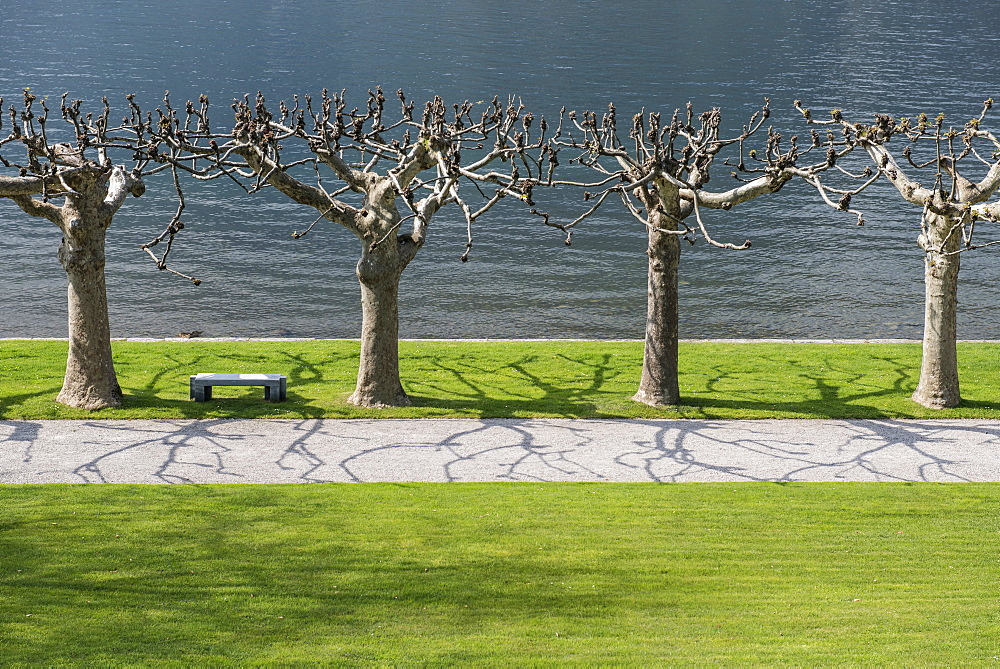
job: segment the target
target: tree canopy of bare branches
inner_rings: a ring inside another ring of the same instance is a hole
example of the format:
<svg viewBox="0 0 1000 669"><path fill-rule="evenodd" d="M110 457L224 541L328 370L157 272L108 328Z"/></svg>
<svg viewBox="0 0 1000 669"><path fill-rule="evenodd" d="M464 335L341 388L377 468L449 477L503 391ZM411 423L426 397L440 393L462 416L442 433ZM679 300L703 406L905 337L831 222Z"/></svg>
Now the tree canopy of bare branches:
<svg viewBox="0 0 1000 669"><path fill-rule="evenodd" d="M177 110L167 97L148 128L171 154L173 164L198 179L230 179L250 194L269 187L316 211L318 216L296 236L303 236L323 219L342 226L358 237L361 253L355 270L361 287L362 309L361 354L356 388L350 400L357 405L374 407L407 405L410 401L401 385L398 367L398 293L401 274L425 244L429 223L442 206L456 205L466 222L466 260L473 245L473 224L508 195L532 205L533 188L551 183L552 158L544 119L537 119L515 99L447 105L438 97L418 108L397 90L398 112L390 113L382 89L371 90L362 106L349 108L345 92L297 97L289 104L269 105L262 94L233 102L233 122L215 130L209 120L210 107L206 96Z"/></svg>
<svg viewBox="0 0 1000 669"><path fill-rule="evenodd" d="M904 200L921 211L917 243L924 253L925 275L925 313L921 375L912 399L920 404L932 408L954 407L961 401L957 361L957 293L961 254L970 250L1000 243L998 239L982 241L981 221L1000 222L1000 203L987 202L1000 186L1000 140L985 124L994 100L985 100L981 112L958 129L945 124L945 115L895 118L885 114L875 114L873 123L850 122L839 108L832 110L828 119L818 119L797 100L796 106L810 125L822 128L812 130L812 146L826 150L837 170L807 178L828 206L855 214L863 224L862 212L851 208L853 198L881 179L888 181ZM841 165L842 159L859 148L864 153L864 169L852 171ZM922 172L928 175L923 185L910 175ZM889 148L893 138L898 143L896 152ZM978 170L978 182L967 178Z"/></svg>

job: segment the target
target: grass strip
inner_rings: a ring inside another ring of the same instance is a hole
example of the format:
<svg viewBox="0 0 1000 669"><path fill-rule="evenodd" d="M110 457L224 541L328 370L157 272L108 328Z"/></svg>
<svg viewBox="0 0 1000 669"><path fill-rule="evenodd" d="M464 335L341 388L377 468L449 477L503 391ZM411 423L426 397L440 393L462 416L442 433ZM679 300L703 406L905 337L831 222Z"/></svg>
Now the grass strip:
<svg viewBox="0 0 1000 669"><path fill-rule="evenodd" d="M55 404L65 365L66 343L49 341L1 341L0 346L0 419L109 418L323 418L418 417L725 418L1000 418L1000 344L966 343L958 345L964 403L956 409L938 411L922 408L909 399L918 379L920 344L681 343L681 407L653 408L631 401L641 372L642 345L634 342L478 342L410 341L400 343L402 384L413 399L414 407L383 410L360 409L345 402L354 388L359 344L350 341L113 343L120 382L126 394L124 407L90 413ZM274 372L288 375L288 401L277 405L263 402L261 388L216 388L213 401L198 404L188 399L188 375L200 372Z"/></svg>
<svg viewBox="0 0 1000 669"><path fill-rule="evenodd" d="M0 492L0 654L6 666L430 665L468 663L478 666L725 664L965 665L993 663L1000 652L1000 561L994 549L1000 532L1000 487L976 484L334 484L270 486L4 486Z"/></svg>

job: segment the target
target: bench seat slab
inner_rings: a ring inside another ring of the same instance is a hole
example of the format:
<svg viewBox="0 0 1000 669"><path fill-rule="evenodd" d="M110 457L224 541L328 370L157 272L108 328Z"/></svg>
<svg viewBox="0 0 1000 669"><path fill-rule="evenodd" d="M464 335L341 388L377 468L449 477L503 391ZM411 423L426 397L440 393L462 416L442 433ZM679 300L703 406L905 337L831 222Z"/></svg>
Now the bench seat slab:
<svg viewBox="0 0 1000 669"><path fill-rule="evenodd" d="M285 400L287 396L287 379L285 375L278 374L218 373L200 373L190 376L190 397L196 401L207 401L212 399L212 386L264 386L264 400L275 402Z"/></svg>

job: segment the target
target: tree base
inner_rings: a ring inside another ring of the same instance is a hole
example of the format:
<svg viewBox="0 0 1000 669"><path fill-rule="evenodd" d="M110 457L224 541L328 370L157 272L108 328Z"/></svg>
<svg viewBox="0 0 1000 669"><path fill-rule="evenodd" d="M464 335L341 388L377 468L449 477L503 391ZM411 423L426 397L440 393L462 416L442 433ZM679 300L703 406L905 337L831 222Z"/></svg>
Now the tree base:
<svg viewBox="0 0 1000 669"><path fill-rule="evenodd" d="M911 397L911 400L924 407L937 410L957 407L961 402L961 398L958 394L927 392L918 388Z"/></svg>
<svg viewBox="0 0 1000 669"><path fill-rule="evenodd" d="M653 393L640 389L631 399L637 402L656 407L667 406L676 406L680 404L680 396L668 393Z"/></svg>
<svg viewBox="0 0 1000 669"><path fill-rule="evenodd" d="M72 408L87 410L92 411L109 408L116 408L122 405L122 394L112 394L109 396L101 396L91 392L79 394L63 390L56 398L56 402L63 404Z"/></svg>
<svg viewBox="0 0 1000 669"><path fill-rule="evenodd" d="M365 408L371 408L380 409L398 407L412 406L412 401L403 391L390 398L378 397L366 394L362 394L356 391L347 400L350 404Z"/></svg>

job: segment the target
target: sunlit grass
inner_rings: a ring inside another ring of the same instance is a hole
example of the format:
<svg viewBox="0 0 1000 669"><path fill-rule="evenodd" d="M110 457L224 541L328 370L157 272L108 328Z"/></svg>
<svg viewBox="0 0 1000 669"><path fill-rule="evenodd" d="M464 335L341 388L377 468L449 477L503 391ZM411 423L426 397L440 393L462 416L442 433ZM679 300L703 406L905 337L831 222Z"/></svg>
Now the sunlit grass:
<svg viewBox="0 0 1000 669"><path fill-rule="evenodd" d="M569 417L813 418L960 417L1000 418L1000 344L969 343L958 346L964 402L958 409L937 411L921 408L909 399L917 380L921 350L918 344L854 344L682 343L681 352L682 407L655 409L631 401L641 370L642 344L623 342L480 342L402 341L400 351L403 385L414 401L414 407L385 410L362 410L347 404L357 372L358 343L347 341L114 343L114 352L120 380L126 394L124 408L90 413L71 409L55 403L65 364L66 343L47 341L1 341L0 346L0 418L38 418L397 417ZM188 375L207 372L276 372L288 375L288 401L278 404L262 402L262 389L217 388L212 402L198 403L188 400Z"/></svg>
<svg viewBox="0 0 1000 669"><path fill-rule="evenodd" d="M0 656L6 666L201 666L303 663L396 666L439 664L530 666L545 664L648 666L706 664L980 665L1000 654L1000 561L994 549L1000 536L1000 487L974 484L518 484L508 483L245 486L5 486L0 491Z"/></svg>

